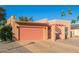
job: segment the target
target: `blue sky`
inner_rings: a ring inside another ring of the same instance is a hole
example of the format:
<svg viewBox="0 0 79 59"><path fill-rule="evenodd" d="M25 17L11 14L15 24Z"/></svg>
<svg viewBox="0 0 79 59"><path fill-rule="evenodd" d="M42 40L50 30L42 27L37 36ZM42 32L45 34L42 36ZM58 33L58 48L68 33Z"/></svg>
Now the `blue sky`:
<svg viewBox="0 0 79 59"><path fill-rule="evenodd" d="M44 18L48 18L49 20L56 19L66 19L64 20L76 19L77 15L79 15L79 6L77 5L3 5L5 6L1 6L4 7L6 9L7 17L8 18L12 15L16 15L17 19L18 19L19 16L25 16L29 17L33 16L33 20L39 20ZM70 17L70 14L69 16L67 12L70 7L73 11L72 15ZM60 11L63 10L64 10L66 14L66 16L62 17L60 15Z"/></svg>

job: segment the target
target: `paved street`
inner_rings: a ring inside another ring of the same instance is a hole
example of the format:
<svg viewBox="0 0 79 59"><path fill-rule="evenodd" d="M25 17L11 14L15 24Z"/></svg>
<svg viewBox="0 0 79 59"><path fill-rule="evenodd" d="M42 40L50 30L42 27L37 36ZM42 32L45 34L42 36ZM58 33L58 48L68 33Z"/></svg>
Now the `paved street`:
<svg viewBox="0 0 79 59"><path fill-rule="evenodd" d="M21 42L19 41L11 43L0 43L0 52L3 53L34 53L32 52L37 53L58 53L56 52L60 53L59 52L65 53L63 52L72 52L70 53L75 52L79 52L79 46L78 48L79 44L79 42L78 44L79 40L78 39L74 40L74 39L70 40L67 40L63 42L59 42L61 41L54 43L53 42L49 40L50 41L31 41ZM76 44L77 46L78 47L75 46Z"/></svg>

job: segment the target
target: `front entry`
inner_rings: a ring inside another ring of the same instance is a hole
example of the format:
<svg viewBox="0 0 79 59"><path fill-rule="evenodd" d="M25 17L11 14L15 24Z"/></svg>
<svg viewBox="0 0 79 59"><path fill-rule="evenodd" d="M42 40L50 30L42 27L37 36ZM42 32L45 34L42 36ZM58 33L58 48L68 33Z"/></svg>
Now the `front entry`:
<svg viewBox="0 0 79 59"><path fill-rule="evenodd" d="M61 29L57 26L55 28L55 38L56 40L61 39L60 37L61 33Z"/></svg>
<svg viewBox="0 0 79 59"><path fill-rule="evenodd" d="M55 33L56 37L56 40L60 39L60 37L61 33Z"/></svg>

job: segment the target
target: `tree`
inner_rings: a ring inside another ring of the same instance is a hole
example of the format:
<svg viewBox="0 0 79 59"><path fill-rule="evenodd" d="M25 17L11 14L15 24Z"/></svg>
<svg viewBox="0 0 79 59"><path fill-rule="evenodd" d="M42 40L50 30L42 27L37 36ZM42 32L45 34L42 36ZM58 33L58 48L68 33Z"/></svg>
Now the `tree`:
<svg viewBox="0 0 79 59"><path fill-rule="evenodd" d="M20 16L19 19L19 21L28 21L28 18L25 16Z"/></svg>
<svg viewBox="0 0 79 59"><path fill-rule="evenodd" d="M79 16L77 16L77 21L79 21Z"/></svg>
<svg viewBox="0 0 79 59"><path fill-rule="evenodd" d="M61 10L61 16L65 16L65 14L64 10Z"/></svg>
<svg viewBox="0 0 79 59"><path fill-rule="evenodd" d="M71 8L68 9L68 13L69 15L72 15L72 9ZM64 10L61 11L61 16L65 16L66 15L65 13ZM70 19L72 24L74 23L75 24L76 23L76 20L73 19L72 20ZM79 19L79 16L76 18ZM71 17L70 18L71 18Z"/></svg>
<svg viewBox="0 0 79 59"><path fill-rule="evenodd" d="M68 14L72 15L72 9L70 7L68 10Z"/></svg>
<svg viewBox="0 0 79 59"><path fill-rule="evenodd" d="M1 26L5 25L6 21L6 16L5 9L1 7L0 8L0 26Z"/></svg>
<svg viewBox="0 0 79 59"><path fill-rule="evenodd" d="M71 21L72 9L71 8L68 9L68 14L70 15L70 19Z"/></svg>
<svg viewBox="0 0 79 59"><path fill-rule="evenodd" d="M30 16L29 21L33 21L33 17L31 17Z"/></svg>
<svg viewBox="0 0 79 59"><path fill-rule="evenodd" d="M66 15L64 11L65 10L61 10L61 13L60 13L63 18L65 15Z"/></svg>
<svg viewBox="0 0 79 59"><path fill-rule="evenodd" d="M76 22L75 18L74 20L73 18L71 21L72 24L75 24Z"/></svg>
<svg viewBox="0 0 79 59"><path fill-rule="evenodd" d="M19 21L33 21L33 17L27 18L29 17L24 16L20 16L19 19Z"/></svg>
<svg viewBox="0 0 79 59"><path fill-rule="evenodd" d="M7 25L6 24L6 12L4 8L2 7L0 7L0 40L3 41L11 41L12 39L12 31L11 26Z"/></svg>

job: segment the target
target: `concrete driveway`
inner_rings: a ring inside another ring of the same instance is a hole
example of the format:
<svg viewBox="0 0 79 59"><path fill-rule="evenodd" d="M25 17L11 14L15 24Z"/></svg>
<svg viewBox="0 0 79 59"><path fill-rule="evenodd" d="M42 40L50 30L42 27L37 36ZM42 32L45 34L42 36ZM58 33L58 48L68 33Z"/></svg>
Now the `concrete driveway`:
<svg viewBox="0 0 79 59"><path fill-rule="evenodd" d="M56 42L64 43L65 44L74 46L79 47L79 38L70 38L72 39L67 39L63 41L59 40Z"/></svg>
<svg viewBox="0 0 79 59"><path fill-rule="evenodd" d="M79 47L76 47L68 44L64 44L61 42L56 42L54 43L50 40L45 41L47 40L43 41L30 41L20 42L20 41L9 43L0 43L0 52L3 53L62 53L66 52L64 53L71 52L71 53L74 52L79 52Z"/></svg>

